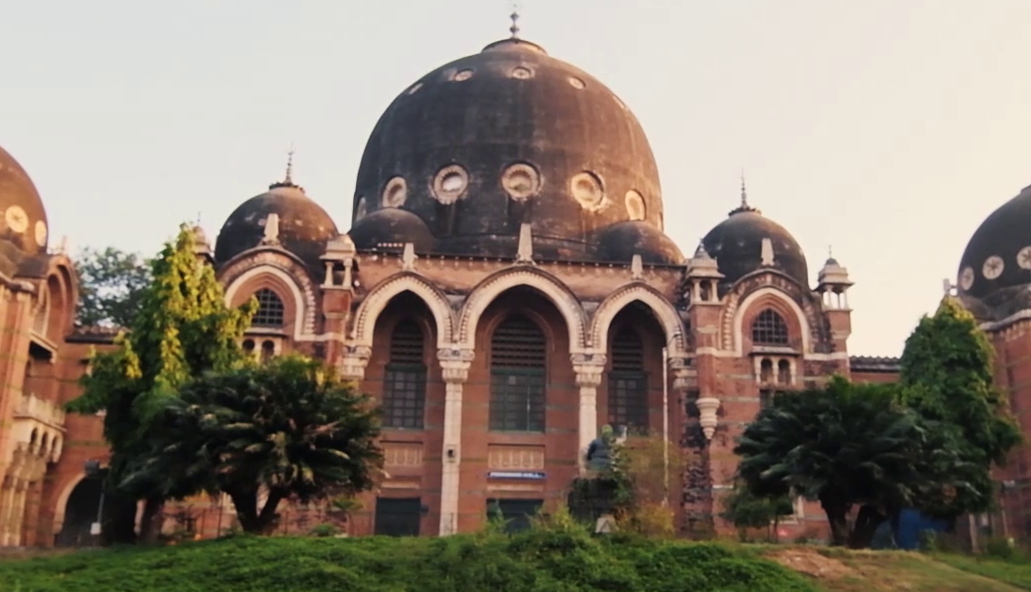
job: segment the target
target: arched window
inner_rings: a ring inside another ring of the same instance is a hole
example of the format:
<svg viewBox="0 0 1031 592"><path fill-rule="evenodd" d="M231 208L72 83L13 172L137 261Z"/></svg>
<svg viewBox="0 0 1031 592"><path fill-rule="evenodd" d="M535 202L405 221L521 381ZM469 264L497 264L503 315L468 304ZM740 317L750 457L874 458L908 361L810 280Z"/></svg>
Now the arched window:
<svg viewBox="0 0 1031 592"><path fill-rule="evenodd" d="M265 362L269 360L275 356L276 351L274 342L270 340L266 340L262 343L261 350L261 361Z"/></svg>
<svg viewBox="0 0 1031 592"><path fill-rule="evenodd" d="M789 361L785 359L781 359L778 363L778 383L787 385L791 383L791 366Z"/></svg>
<svg viewBox="0 0 1031 592"><path fill-rule="evenodd" d="M516 314L508 317L494 331L491 344L491 372L492 376L489 421L491 430L501 431L545 432L546 376L546 339L542 330L532 321L524 316Z"/></svg>
<svg viewBox="0 0 1031 592"><path fill-rule="evenodd" d="M768 308L761 311L752 322L752 343L758 345L789 345L787 325L781 315L772 309Z"/></svg>
<svg viewBox="0 0 1031 592"><path fill-rule="evenodd" d="M261 288L254 295L258 302L258 309L254 315L251 323L253 327L279 328L284 325L285 308L282 300L273 290L266 288Z"/></svg>
<svg viewBox="0 0 1031 592"><path fill-rule="evenodd" d="M386 367L384 390L382 403L384 427L399 428L421 429L424 425L425 395L427 370L424 358L424 335L419 325L411 319L405 319L397 323L391 335L389 361Z"/></svg>
<svg viewBox="0 0 1031 592"><path fill-rule="evenodd" d="M643 344L638 333L628 326L623 326L613 338L611 350L612 364L608 382L608 422L612 427L624 426L632 433L640 433L647 430L649 422L647 380L644 368L644 357Z"/></svg>
<svg viewBox="0 0 1031 592"><path fill-rule="evenodd" d="M46 335L49 311L49 300L47 288L42 288L40 294L40 301L33 320L33 330L40 335Z"/></svg>

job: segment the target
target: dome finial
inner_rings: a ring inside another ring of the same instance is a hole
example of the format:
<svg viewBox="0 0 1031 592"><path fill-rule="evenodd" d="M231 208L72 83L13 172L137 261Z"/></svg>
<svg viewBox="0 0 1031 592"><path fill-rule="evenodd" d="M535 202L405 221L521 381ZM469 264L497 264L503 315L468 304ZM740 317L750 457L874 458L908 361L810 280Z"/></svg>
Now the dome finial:
<svg viewBox="0 0 1031 592"><path fill-rule="evenodd" d="M520 16L519 12L522 4L517 0L512 2L512 12L510 16L512 23L510 29L511 35L511 39L518 39L520 30L518 23Z"/></svg>
<svg viewBox="0 0 1031 592"><path fill-rule="evenodd" d="M742 169L740 178L741 182L740 205L729 213L729 215L745 212L750 212L761 213L757 208L751 207L748 203L746 182L744 170Z"/></svg>
<svg viewBox="0 0 1031 592"><path fill-rule="evenodd" d="M289 148L284 179L281 181L270 184L269 189L284 188L298 188L298 186L293 182L292 177L293 157L295 152L293 143L291 143Z"/></svg>
<svg viewBox="0 0 1031 592"><path fill-rule="evenodd" d="M294 147L292 141L290 147L288 151L288 158L287 162L285 175L284 180L284 184L292 185L292 167L294 151Z"/></svg>

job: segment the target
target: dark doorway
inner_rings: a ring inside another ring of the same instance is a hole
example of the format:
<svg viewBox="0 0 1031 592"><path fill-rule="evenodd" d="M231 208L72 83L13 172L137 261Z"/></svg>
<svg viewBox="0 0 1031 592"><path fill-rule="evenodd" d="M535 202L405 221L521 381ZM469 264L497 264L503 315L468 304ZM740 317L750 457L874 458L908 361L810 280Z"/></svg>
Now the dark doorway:
<svg viewBox="0 0 1031 592"><path fill-rule="evenodd" d="M375 516L374 534L390 536L418 536L420 532L420 526L422 511L421 498L377 498Z"/></svg>
<svg viewBox="0 0 1031 592"><path fill-rule="evenodd" d="M488 519L496 519L500 513L501 519L505 521L505 532L514 533L530 529L530 519L538 514L543 505L543 500L537 499L488 499L487 504L487 513Z"/></svg>
<svg viewBox="0 0 1031 592"><path fill-rule="evenodd" d="M103 474L82 479L75 487L68 498L64 511L64 521L61 531L55 535L55 547L79 547L100 545L100 536L91 534L91 526L97 519L104 479Z"/></svg>

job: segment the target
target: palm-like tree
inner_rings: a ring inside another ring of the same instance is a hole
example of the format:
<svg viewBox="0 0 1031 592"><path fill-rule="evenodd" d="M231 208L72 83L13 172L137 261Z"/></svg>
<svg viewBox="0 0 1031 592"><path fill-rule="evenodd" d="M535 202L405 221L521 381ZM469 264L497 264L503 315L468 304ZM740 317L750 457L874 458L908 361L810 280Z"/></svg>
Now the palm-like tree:
<svg viewBox="0 0 1031 592"><path fill-rule="evenodd" d="M902 508L929 492L942 491L944 469L955 461L948 448L934 449L938 441L933 428L913 412L898 405L894 385L856 385L836 376L825 388L779 393L746 429L734 451L740 455L739 476L752 493L766 497L791 494L819 501L829 520L833 544L868 547L878 526ZM850 528L849 517L854 506L859 510Z"/></svg>
<svg viewBox="0 0 1031 592"><path fill-rule="evenodd" d="M276 509L281 501L290 497L304 503L333 496L350 496L373 487L381 471L383 459L375 440L379 433L378 412L367 397L358 394L319 362L300 357L289 356L227 372L206 375L186 385L164 411L163 433L155 435L153 452L138 468L136 475L161 475L168 495L179 498L202 490L224 492L232 499L243 530L266 535L275 527Z"/></svg>

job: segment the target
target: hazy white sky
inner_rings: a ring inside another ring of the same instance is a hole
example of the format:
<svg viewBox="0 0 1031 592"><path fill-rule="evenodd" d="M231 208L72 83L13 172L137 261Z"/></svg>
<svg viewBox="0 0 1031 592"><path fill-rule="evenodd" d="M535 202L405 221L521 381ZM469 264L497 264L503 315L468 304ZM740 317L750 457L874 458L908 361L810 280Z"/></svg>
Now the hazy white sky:
<svg viewBox="0 0 1031 592"><path fill-rule="evenodd" d="M523 0L523 37L591 73L611 87L640 118L659 162L669 233L686 253L738 202L739 171L745 169L751 203L792 231L807 253L814 281L830 246L853 276L853 354L897 355L919 316L937 305L943 277L953 278L966 241L986 215L1031 182L1031 0ZM48 208L54 245L66 234L73 248L88 245L154 252L180 223L198 216L212 237L233 208L281 177L288 145L296 145L295 180L334 217L342 231L349 228L354 179L367 136L389 102L422 74L508 35L510 4L502 0L187 0L145 3L138 0L7 0L0 5L0 142L33 176Z"/></svg>

